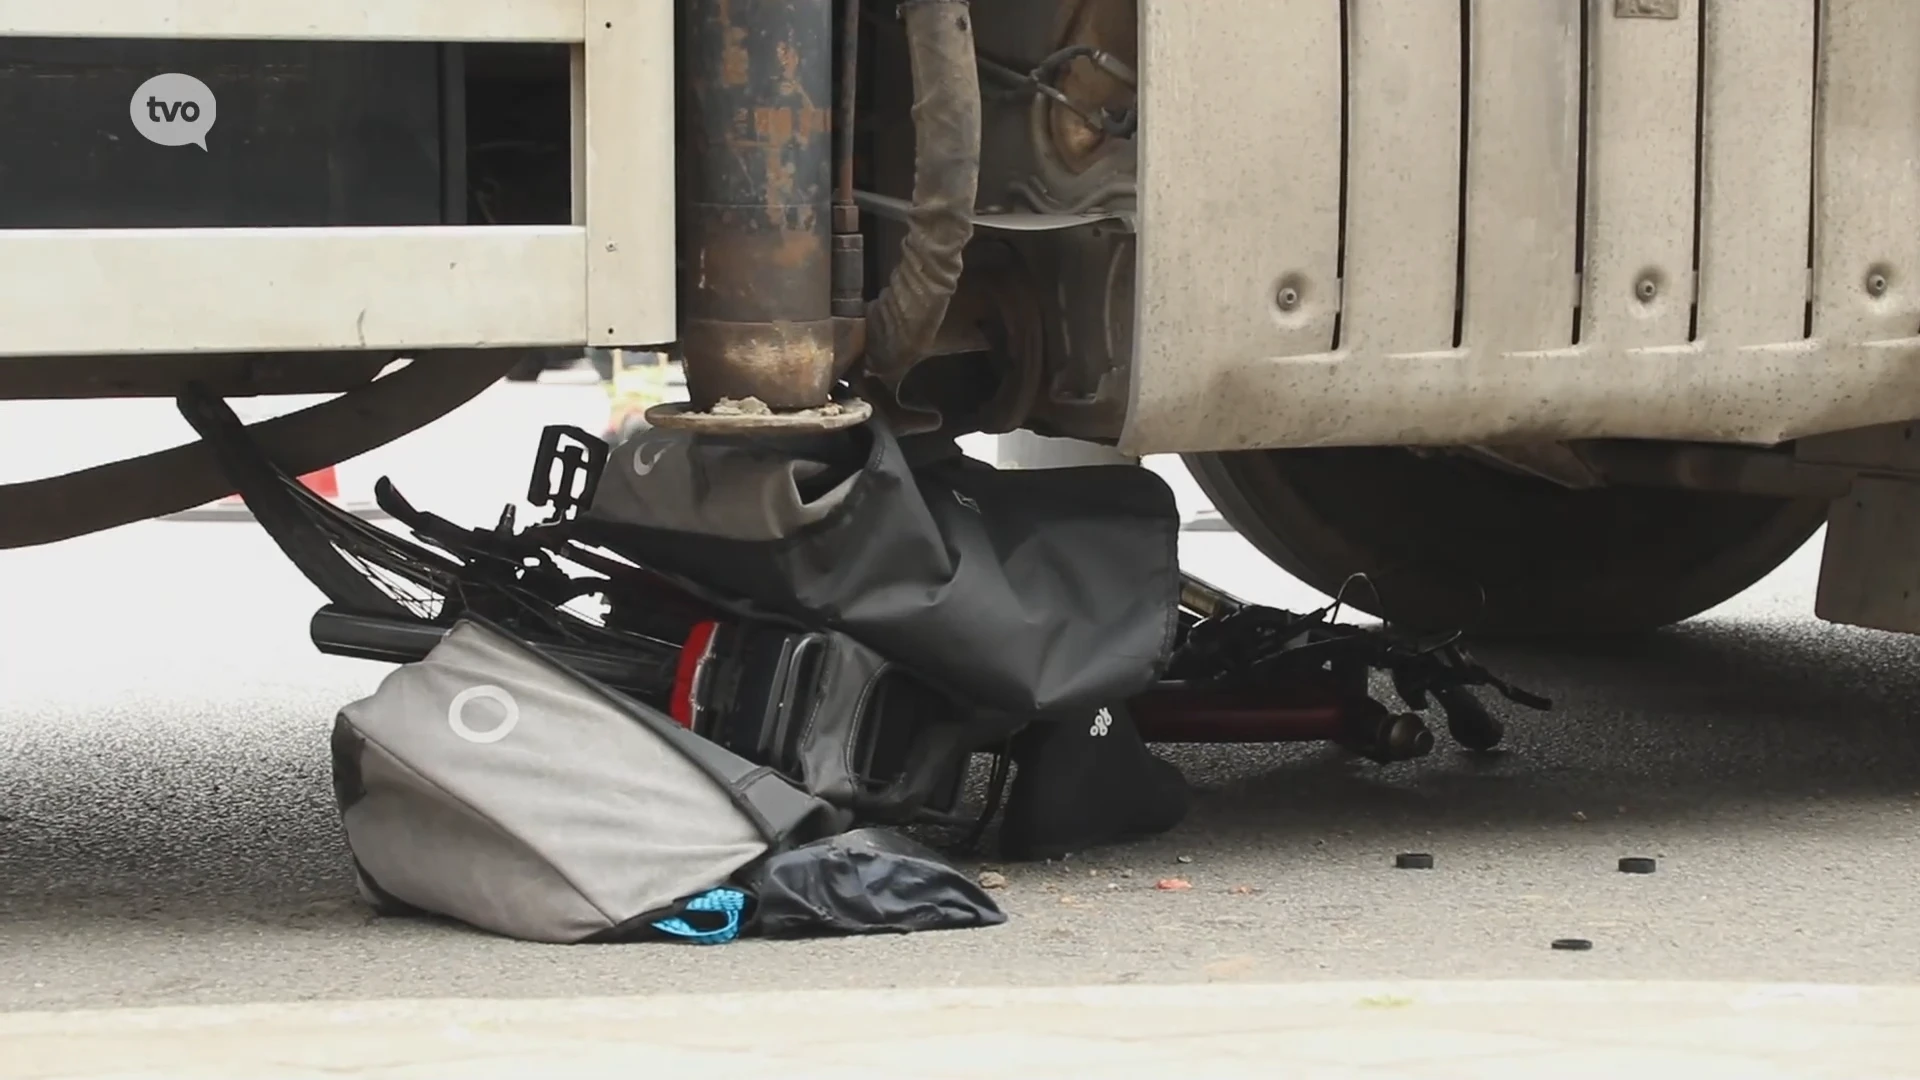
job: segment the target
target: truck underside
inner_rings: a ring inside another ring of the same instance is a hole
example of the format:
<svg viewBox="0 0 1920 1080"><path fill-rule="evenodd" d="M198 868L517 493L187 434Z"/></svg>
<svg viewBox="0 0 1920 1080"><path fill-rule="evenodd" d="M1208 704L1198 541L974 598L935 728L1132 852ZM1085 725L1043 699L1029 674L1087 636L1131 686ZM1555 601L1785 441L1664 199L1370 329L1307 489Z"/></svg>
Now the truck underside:
<svg viewBox="0 0 1920 1080"><path fill-rule="evenodd" d="M1037 432L1111 444L1130 454L1183 453L1225 517L1282 567L1325 591L1365 572L1377 593L1351 599L1399 621L1516 632L1629 630L1662 625L1708 609L1760 578L1830 522L1819 614L1856 625L1920 631L1906 523L1920 517L1920 461L1907 424L1920 410L1920 70L1907 60L1920 12L1909 0L874 0L487 0L483 12L413 0L297 18L292 3L141 5L17 1L0 9L0 116L65 117L86 101L99 125L30 121L0 173L0 399L341 392L340 399L256 427L263 448L295 474L361 454L455 408L540 349L669 348L685 359L693 410L670 422L728 426L704 411L719 398L759 398L789 428L846 422L855 399L903 430ZM44 543L190 507L233 490L210 448L194 444L64 477L0 487L0 547ZM197 71L221 96L214 152L155 147L108 131L141 78L163 70Z"/></svg>

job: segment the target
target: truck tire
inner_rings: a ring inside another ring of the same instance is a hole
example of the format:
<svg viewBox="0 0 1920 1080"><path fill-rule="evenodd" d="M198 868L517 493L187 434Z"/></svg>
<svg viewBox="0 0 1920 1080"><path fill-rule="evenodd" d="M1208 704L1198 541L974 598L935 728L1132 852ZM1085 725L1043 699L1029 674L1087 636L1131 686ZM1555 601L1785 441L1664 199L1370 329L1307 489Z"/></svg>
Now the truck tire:
<svg viewBox="0 0 1920 1080"><path fill-rule="evenodd" d="M1226 521L1278 566L1314 588L1333 595L1357 572L1371 579L1346 588L1345 601L1370 614L1419 630L1465 629L1480 636L1626 633L1650 630L1692 617L1744 591L1800 549L1825 521L1827 502L1647 488L1570 490L1455 455L1422 456L1399 448L1342 448L1189 455L1187 465Z"/></svg>

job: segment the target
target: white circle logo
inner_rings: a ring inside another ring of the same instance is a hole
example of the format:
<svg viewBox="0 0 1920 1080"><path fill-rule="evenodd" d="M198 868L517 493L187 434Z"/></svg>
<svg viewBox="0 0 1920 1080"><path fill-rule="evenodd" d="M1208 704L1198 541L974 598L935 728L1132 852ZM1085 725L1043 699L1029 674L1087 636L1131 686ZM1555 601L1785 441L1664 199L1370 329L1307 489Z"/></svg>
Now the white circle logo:
<svg viewBox="0 0 1920 1080"><path fill-rule="evenodd" d="M134 93L129 107L132 124L142 136L157 145L173 147L191 145L207 150L206 134L214 126L217 111L215 98L209 87L195 76L179 73L166 73L147 79Z"/></svg>
<svg viewBox="0 0 1920 1080"><path fill-rule="evenodd" d="M516 727L520 717L519 706L513 697L500 686L482 685L468 688L456 694L449 706L447 720L450 728L457 737L474 744L490 744L502 740ZM484 731L476 731L466 723L464 713L471 702L484 699L499 704L505 715L496 726Z"/></svg>

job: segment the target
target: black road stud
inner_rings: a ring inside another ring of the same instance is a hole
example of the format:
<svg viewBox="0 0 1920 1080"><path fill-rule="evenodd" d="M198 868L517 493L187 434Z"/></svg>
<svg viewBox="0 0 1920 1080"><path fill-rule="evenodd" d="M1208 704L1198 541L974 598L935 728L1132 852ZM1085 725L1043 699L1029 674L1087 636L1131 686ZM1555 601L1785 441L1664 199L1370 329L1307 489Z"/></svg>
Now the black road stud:
<svg viewBox="0 0 1920 1080"><path fill-rule="evenodd" d="M1552 949L1562 951L1588 951L1593 948L1593 944L1590 940L1574 938L1555 939L1551 944Z"/></svg>
<svg viewBox="0 0 1920 1080"><path fill-rule="evenodd" d="M1395 857L1395 867L1401 869L1416 869L1421 870L1432 869L1435 864L1433 855L1426 853L1401 853Z"/></svg>
<svg viewBox="0 0 1920 1080"><path fill-rule="evenodd" d="M1636 874L1653 874L1656 870L1657 864L1655 858L1645 857L1622 857L1618 863L1618 870L1623 873Z"/></svg>

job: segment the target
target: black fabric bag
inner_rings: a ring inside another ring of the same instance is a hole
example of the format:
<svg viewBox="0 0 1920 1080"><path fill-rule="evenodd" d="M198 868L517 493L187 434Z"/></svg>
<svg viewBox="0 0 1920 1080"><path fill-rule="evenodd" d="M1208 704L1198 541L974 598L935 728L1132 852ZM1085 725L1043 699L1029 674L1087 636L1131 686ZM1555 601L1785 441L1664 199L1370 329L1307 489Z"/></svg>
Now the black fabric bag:
<svg viewBox="0 0 1920 1080"><path fill-rule="evenodd" d="M980 886L926 847L898 834L879 829L860 829L774 855L743 874L742 885L757 898L748 932L773 938L888 933L995 926L1006 922L1006 916Z"/></svg>
<svg viewBox="0 0 1920 1080"><path fill-rule="evenodd" d="M982 715L845 635L832 631L798 632L785 627L749 622L720 625L688 646L699 650L688 665L693 671L682 712L690 729L748 760L776 768L814 796L854 812L862 820L888 824L942 819L954 812L972 752L1010 736L1024 721L998 714Z"/></svg>
<svg viewBox="0 0 1920 1080"><path fill-rule="evenodd" d="M1054 717L1031 725L1014 740L1013 757L1017 771L1000 826L999 847L1004 858L1021 861L1047 859L1167 832L1183 821L1191 804L1191 791L1177 767L1152 753L1142 738L1127 706L1120 703Z"/></svg>
<svg viewBox="0 0 1920 1080"><path fill-rule="evenodd" d="M958 696L987 709L1029 715L1126 699L1153 684L1170 654L1177 622L1179 520L1171 490L1154 472L1134 465L1003 471L962 456L949 439L915 467L879 418L846 432L816 438L748 441L654 429L614 449L597 483L592 506L574 524L574 535L647 567L816 628L834 628Z"/></svg>

